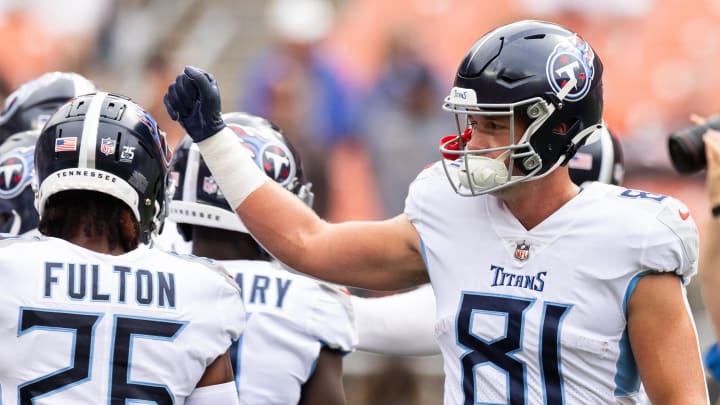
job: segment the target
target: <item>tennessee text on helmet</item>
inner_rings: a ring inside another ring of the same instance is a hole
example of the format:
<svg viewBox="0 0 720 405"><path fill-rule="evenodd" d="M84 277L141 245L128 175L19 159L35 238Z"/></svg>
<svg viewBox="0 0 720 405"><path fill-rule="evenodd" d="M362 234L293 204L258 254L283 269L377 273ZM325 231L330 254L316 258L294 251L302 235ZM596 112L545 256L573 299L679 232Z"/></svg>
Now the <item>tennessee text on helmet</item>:
<svg viewBox="0 0 720 405"><path fill-rule="evenodd" d="M165 136L151 116L128 98L103 92L74 98L57 110L50 118L40 134L35 155L37 189L36 202L38 211L42 217L47 199L54 194L67 190L89 190L105 193L122 201L130 208L140 225L142 243L148 243L151 233L159 229L165 214L167 195L167 176L171 154L167 147Z"/></svg>
<svg viewBox="0 0 720 405"><path fill-rule="evenodd" d="M459 135L441 140L440 149L444 157L443 166L453 188L460 195L470 196L489 193L519 182L533 180L545 176L561 165L566 164L588 136L601 127L602 101L602 63L588 43L573 32L559 25L540 21L522 21L498 28L485 35L474 44L460 65L453 88L443 104L444 109L454 113ZM473 150L467 150L469 117L478 115L509 117L509 140L506 146ZM516 118L528 126L521 135L515 131ZM553 130L560 124L566 124L567 130L563 135ZM498 152L500 156L493 158L488 155Z"/></svg>

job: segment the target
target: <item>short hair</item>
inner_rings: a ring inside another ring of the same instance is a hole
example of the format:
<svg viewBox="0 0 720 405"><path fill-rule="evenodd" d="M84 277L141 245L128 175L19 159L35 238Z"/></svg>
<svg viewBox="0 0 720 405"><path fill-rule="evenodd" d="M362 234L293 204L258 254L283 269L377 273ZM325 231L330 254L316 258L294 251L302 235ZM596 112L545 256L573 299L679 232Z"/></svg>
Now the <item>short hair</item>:
<svg viewBox="0 0 720 405"><path fill-rule="evenodd" d="M108 244L111 249L119 247L126 252L133 250L138 247L140 238L140 225L129 207L118 199L107 194L94 191L80 190L68 190L56 194L49 197L38 227L39 231L44 235L68 240L81 234L88 238L106 238Z"/></svg>

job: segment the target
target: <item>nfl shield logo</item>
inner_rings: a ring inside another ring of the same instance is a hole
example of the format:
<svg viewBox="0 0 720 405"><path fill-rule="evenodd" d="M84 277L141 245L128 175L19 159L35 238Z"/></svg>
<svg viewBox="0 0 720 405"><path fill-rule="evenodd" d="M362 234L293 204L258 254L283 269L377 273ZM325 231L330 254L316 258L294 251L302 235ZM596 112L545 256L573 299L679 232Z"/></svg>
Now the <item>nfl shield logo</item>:
<svg viewBox="0 0 720 405"><path fill-rule="evenodd" d="M206 176L205 178L204 176L203 187L203 191L207 193L208 194L213 194L217 193L218 189L218 186L216 182L213 177Z"/></svg>
<svg viewBox="0 0 720 405"><path fill-rule="evenodd" d="M110 155L114 154L115 150L116 141L114 139L110 138L101 138L101 142L100 149L101 152L106 155Z"/></svg>
<svg viewBox="0 0 720 405"><path fill-rule="evenodd" d="M523 261L527 260L529 256L529 252L530 246L524 241L520 242L517 242L517 243L514 255L516 259Z"/></svg>

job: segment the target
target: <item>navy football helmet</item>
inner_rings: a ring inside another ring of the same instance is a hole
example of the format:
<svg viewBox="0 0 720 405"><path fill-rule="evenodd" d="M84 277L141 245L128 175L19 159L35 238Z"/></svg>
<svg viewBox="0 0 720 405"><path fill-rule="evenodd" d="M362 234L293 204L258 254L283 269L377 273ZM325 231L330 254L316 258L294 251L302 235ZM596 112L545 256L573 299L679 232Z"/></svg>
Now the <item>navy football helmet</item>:
<svg viewBox="0 0 720 405"><path fill-rule="evenodd" d="M47 199L52 195L67 190L87 190L105 193L122 201L131 209L140 226L142 243L148 243L152 233L158 230L164 218L167 199L167 176L172 153L168 150L164 132L160 131L154 118L131 100L122 96L99 92L94 94L80 96L63 105L50 118L41 132L35 151L36 181L36 205L41 218Z"/></svg>
<svg viewBox="0 0 720 405"><path fill-rule="evenodd" d="M58 108L69 100L77 96L97 92L96 87L91 81L76 73L62 72L49 72L23 84L6 98L3 111L0 115L0 144L11 135L18 132L35 129L40 130L48 119Z"/></svg>
<svg viewBox="0 0 720 405"><path fill-rule="evenodd" d="M222 192L200 154L199 150L190 137L186 136L181 141L175 151L170 175L175 191L169 206L168 219L177 223L179 232L187 240L191 239L188 225L197 225L234 231L248 233L247 229L226 200ZM310 183L306 180L300 158L289 141L274 124L263 118L245 113L233 112L222 116L228 127L232 129L255 163L270 178L299 197L307 206L312 206L313 195Z"/></svg>
<svg viewBox="0 0 720 405"><path fill-rule="evenodd" d="M568 163L570 176L575 184L580 185L586 182L593 181L617 185L621 185L625 175L623 155L621 145L616 136L605 126L591 137L596 139L589 140L586 144L580 147L578 151Z"/></svg>
<svg viewBox="0 0 720 405"><path fill-rule="evenodd" d="M23 234L36 229L38 222L38 215L33 203L34 199L34 193L31 186L32 174L34 170L34 155L35 145L39 135L39 130L32 130L11 135L0 147L0 232L15 235Z"/></svg>
<svg viewBox="0 0 720 405"><path fill-rule="evenodd" d="M443 166L452 186L458 194L470 196L492 192L516 183L541 178L569 161L588 136L601 127L602 104L602 63L589 44L575 33L559 25L541 21L521 21L500 27L484 35L471 48L458 68L453 88L445 100L443 109L454 113L459 135L442 138L440 146ZM473 116L509 116L509 141L507 146L486 149L468 150L466 146L471 134L469 119ZM518 122L527 127L524 133L515 133L515 127ZM563 123L567 130L563 135L554 130ZM489 160L493 167L490 171L484 166ZM498 152L503 152L496 159L489 156Z"/></svg>

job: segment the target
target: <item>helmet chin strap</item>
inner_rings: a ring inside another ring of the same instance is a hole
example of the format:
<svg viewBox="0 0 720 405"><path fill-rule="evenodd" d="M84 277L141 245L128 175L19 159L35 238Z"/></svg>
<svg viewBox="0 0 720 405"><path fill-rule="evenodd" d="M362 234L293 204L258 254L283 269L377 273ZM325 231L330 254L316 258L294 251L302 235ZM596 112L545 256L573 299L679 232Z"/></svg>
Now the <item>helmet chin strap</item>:
<svg viewBox="0 0 720 405"><path fill-rule="evenodd" d="M506 151L496 158L491 158L484 156L467 155L458 172L458 178L461 185L471 190L477 190L481 192L498 186L504 184L508 181L508 169L504 162L510 151Z"/></svg>

